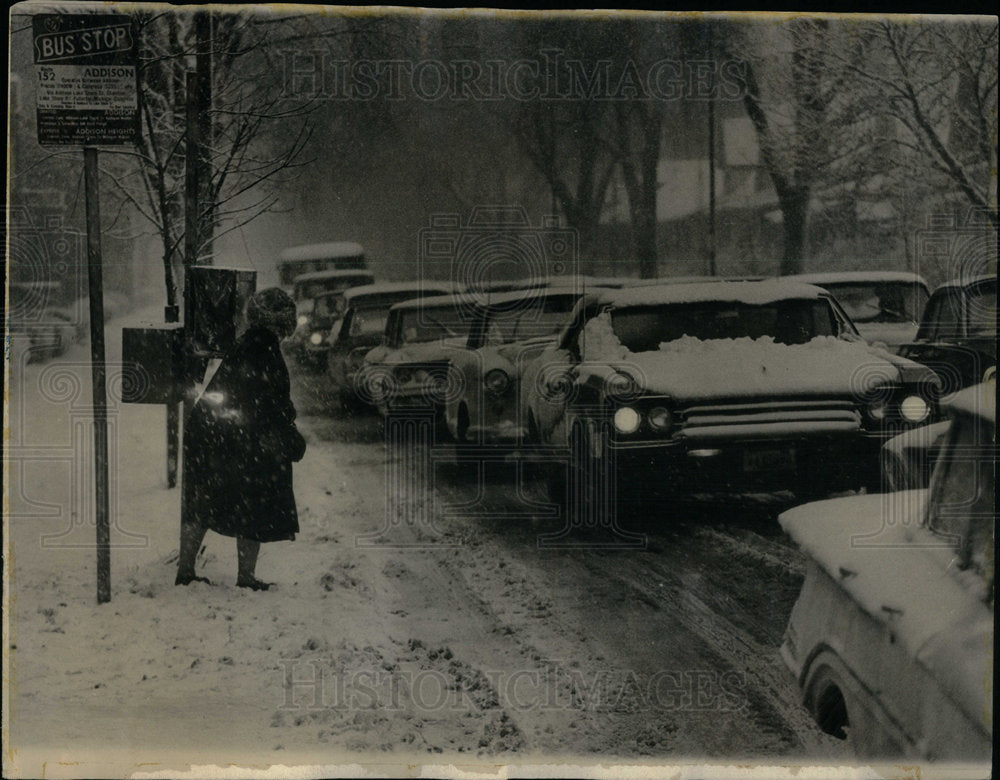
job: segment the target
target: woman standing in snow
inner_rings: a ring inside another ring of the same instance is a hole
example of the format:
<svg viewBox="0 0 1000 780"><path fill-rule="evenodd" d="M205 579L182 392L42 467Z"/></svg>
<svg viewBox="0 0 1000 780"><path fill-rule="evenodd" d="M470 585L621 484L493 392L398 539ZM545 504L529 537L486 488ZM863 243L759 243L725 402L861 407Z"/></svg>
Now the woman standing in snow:
<svg viewBox="0 0 1000 780"><path fill-rule="evenodd" d="M277 287L256 292L247 305L248 328L228 353L185 423L183 498L187 507L182 522L178 570L175 584L186 585L193 581L209 582L195 575L195 560L207 529L237 539L238 567L237 586L266 591L270 585L254 577L260 543L294 539L299 528L292 484L292 463L302 459L306 443L294 425L296 413L290 397L290 377L280 350L280 340L293 332L297 313L292 299Z"/></svg>

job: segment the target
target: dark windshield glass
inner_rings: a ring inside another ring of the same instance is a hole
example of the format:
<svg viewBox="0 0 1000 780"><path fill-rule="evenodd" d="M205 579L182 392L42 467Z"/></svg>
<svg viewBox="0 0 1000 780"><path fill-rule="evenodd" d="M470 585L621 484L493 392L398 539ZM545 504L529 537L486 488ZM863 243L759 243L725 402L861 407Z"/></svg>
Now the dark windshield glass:
<svg viewBox="0 0 1000 780"><path fill-rule="evenodd" d="M369 335L383 332L388 318L388 307L380 308L371 307L354 309L349 335L354 336Z"/></svg>
<svg viewBox="0 0 1000 780"><path fill-rule="evenodd" d="M417 343L452 337L466 336L469 329L469 312L467 308L459 305L447 305L406 310L402 312L402 341L406 343Z"/></svg>
<svg viewBox="0 0 1000 780"><path fill-rule="evenodd" d="M881 322L888 323L915 323L919 321L928 297L926 290L920 285L908 282L888 282L886 283L841 283L821 285L827 290L832 293L853 321L860 324Z"/></svg>
<svg viewBox="0 0 1000 780"><path fill-rule="evenodd" d="M484 343L491 344L502 344L530 338L557 334L566 323L569 315L580 296L576 294L542 296L512 303L508 309L490 312Z"/></svg>
<svg viewBox="0 0 1000 780"><path fill-rule="evenodd" d="M786 300L760 305L718 301L623 308L612 311L612 327L620 342L633 352L658 350L660 344L688 336L702 340L771 337L779 343L802 344L818 336L833 336L836 332L831 306L824 299Z"/></svg>
<svg viewBox="0 0 1000 780"><path fill-rule="evenodd" d="M980 285L971 290L968 298L969 336L976 337L996 337L997 320L997 295L996 282Z"/></svg>

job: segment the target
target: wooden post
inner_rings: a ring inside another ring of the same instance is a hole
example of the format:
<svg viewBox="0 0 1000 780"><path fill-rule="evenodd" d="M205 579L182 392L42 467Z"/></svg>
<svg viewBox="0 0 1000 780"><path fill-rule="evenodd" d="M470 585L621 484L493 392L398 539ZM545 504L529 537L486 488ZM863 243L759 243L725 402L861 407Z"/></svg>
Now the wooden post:
<svg viewBox="0 0 1000 780"><path fill-rule="evenodd" d="M102 266L97 149L89 147L83 149L86 207L87 246L93 400L95 468L95 512L97 563L97 603L110 602L110 544L108 462L108 440Z"/></svg>
<svg viewBox="0 0 1000 780"><path fill-rule="evenodd" d="M717 272L716 263L716 198L715 175L715 101L714 97L715 81L715 69L713 31L709 20L708 37L708 48L711 67L711 79L708 106L708 144L709 166L709 224L708 228L709 258L709 276L715 276Z"/></svg>

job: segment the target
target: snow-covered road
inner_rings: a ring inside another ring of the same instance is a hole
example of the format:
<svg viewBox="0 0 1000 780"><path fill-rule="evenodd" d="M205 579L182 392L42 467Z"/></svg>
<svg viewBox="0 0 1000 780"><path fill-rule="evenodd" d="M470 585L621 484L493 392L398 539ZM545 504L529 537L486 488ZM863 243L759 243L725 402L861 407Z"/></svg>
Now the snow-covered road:
<svg viewBox="0 0 1000 780"><path fill-rule="evenodd" d="M374 417L343 418L327 409L317 378L294 372L293 391L310 449L294 472L302 532L296 542L264 545L257 574L278 586L256 594L236 588L234 541L210 534L198 570L215 584L174 587L180 492L164 487L163 407L121 406L112 409L113 471L112 602L98 607L95 600L93 530L89 517L75 513L91 496L85 403L89 378L85 352L79 348L59 362L16 368L12 379L8 545L9 653L4 708L14 751L4 758L22 773L59 775L60 762L116 763L121 774L144 762L149 770L190 763L239 764L441 761L494 765L517 760L680 761L735 758L833 761L846 759L842 744L821 734L810 722L776 650L801 580L801 560L774 523L776 503L701 501L667 508L650 522L645 550L551 549L537 544L544 525L525 506L542 492L509 470L494 469L483 490L440 464L431 491L400 490L400 457L387 451ZM116 328L110 328L109 361L117 360Z"/></svg>

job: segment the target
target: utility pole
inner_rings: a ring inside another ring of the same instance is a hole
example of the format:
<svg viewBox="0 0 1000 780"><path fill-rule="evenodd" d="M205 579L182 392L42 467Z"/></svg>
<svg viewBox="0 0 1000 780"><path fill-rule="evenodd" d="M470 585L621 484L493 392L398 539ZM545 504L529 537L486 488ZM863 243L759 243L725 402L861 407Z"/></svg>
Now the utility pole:
<svg viewBox="0 0 1000 780"><path fill-rule="evenodd" d="M709 170L709 216L708 235L709 275L714 277L717 273L716 262L716 224L715 149L715 75L714 44L712 22L708 21L708 46L709 60L711 64L711 76L708 106L708 148Z"/></svg>

